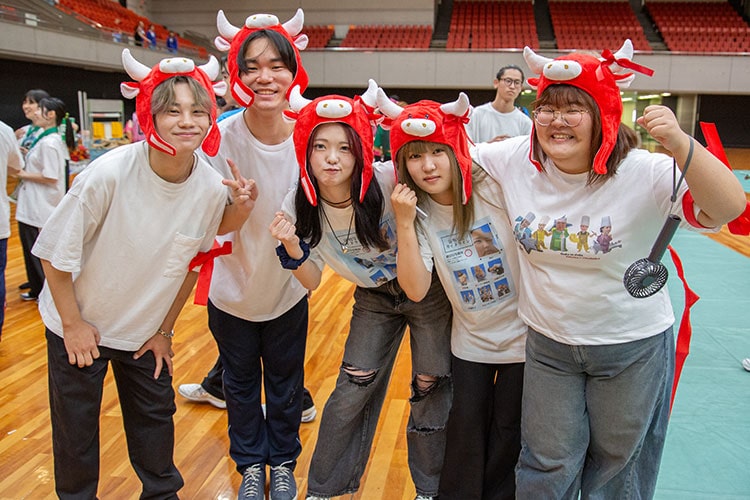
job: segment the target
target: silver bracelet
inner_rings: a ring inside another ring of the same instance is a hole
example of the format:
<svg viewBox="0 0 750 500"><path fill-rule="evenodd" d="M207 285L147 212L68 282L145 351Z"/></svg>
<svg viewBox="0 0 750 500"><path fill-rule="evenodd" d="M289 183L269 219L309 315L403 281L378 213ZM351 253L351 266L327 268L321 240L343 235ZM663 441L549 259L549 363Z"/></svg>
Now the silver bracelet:
<svg viewBox="0 0 750 500"><path fill-rule="evenodd" d="M172 330L168 332L164 331L160 326L157 330L157 333L169 339L172 339L174 336L174 330Z"/></svg>

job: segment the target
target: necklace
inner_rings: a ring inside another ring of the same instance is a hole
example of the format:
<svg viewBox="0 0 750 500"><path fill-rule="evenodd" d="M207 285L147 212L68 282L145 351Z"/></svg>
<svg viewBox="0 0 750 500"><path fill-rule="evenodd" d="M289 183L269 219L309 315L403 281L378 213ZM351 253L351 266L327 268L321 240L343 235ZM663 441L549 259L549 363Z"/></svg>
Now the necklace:
<svg viewBox="0 0 750 500"><path fill-rule="evenodd" d="M320 195L321 200L330 205L338 208L338 206L346 204L352 200L351 194L348 199L346 199L340 202L332 202L326 199Z"/></svg>
<svg viewBox="0 0 750 500"><path fill-rule="evenodd" d="M334 237L340 246L342 253L346 254L348 252L348 248L354 216L354 209L353 206L346 237L346 240L343 242L339 239L334 230L326 213L325 208L321 206L321 210L328 225Z"/></svg>

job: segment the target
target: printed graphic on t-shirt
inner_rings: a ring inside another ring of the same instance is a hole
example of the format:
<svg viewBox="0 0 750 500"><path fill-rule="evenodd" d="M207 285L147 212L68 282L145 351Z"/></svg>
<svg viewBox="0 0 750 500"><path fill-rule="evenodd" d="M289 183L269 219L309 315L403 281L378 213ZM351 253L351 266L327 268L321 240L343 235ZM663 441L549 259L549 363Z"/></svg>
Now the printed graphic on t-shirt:
<svg viewBox="0 0 750 500"><path fill-rule="evenodd" d="M354 231L339 230L334 233L326 232L326 236L332 248L342 250L338 252L338 257L363 283L371 283L375 286L380 286L396 277L396 239L394 227L394 221L391 216L387 216L381 221L380 230L390 244L390 249L381 252L377 249L365 248L358 239Z"/></svg>
<svg viewBox="0 0 750 500"><path fill-rule="evenodd" d="M541 216L538 220L534 212L530 211L523 215L518 215L514 220L515 224L513 230L515 238L527 253L553 251L567 257L597 259L615 249L622 247L622 241L614 238L611 216L607 215L601 216L598 231L590 226L591 216L587 215L581 215L577 226L570 222L565 214L553 218L548 215Z"/></svg>
<svg viewBox="0 0 750 500"><path fill-rule="evenodd" d="M504 266L506 252L501 244L497 232L489 218L479 219L466 238L460 239L449 230L439 231L437 235L440 245L439 251L443 254L445 261L453 276L452 284L461 298L462 309L468 311L483 309L495 306L498 302L515 296L516 292L509 273Z"/></svg>

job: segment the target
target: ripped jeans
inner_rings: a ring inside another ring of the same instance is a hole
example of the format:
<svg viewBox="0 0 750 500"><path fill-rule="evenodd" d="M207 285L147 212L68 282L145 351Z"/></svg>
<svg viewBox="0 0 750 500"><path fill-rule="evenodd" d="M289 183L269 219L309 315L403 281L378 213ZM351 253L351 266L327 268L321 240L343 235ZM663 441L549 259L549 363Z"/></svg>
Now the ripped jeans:
<svg viewBox="0 0 750 500"><path fill-rule="evenodd" d="M357 288L354 295L355 303L341 368L335 388L326 404L322 415L318 439L309 470L308 495L332 497L356 492L367 464L376 428L394 364L407 325L410 329L410 341L412 360L410 411L407 428L408 462L417 493L430 496L437 496L446 438L446 424L452 400L452 385L450 375L450 356L451 306L434 271L431 286L425 298L417 304L406 297L395 279L376 288Z"/></svg>

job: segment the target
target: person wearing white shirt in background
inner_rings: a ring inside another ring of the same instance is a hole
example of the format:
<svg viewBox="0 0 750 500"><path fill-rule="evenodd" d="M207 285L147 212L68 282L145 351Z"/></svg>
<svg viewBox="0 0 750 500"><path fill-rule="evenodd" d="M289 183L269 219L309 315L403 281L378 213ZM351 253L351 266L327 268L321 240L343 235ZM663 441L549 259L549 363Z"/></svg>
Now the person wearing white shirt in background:
<svg viewBox="0 0 750 500"><path fill-rule="evenodd" d="M25 159L26 167L17 174L22 183L18 191L15 217L18 223L26 270L30 286L29 291L21 294L21 299L29 301L37 299L44 283L44 274L41 261L30 252L39 234L55 208L64 196L66 185L66 162L69 158L69 149L75 146L74 131L66 114L65 105L60 99L49 97L41 100L37 111L32 119L34 124L43 130L31 143ZM63 140L58 132L59 125L65 125L66 135Z"/></svg>
<svg viewBox="0 0 750 500"><path fill-rule="evenodd" d="M0 185L4 189L0 191L0 308L0 340L2 335L2 327L4 322L5 302L6 291L5 286L5 270L7 262L7 243L10 236L10 210L9 201L6 188L8 175L16 175L24 167L24 161L13 129L0 120Z"/></svg>
<svg viewBox="0 0 750 500"><path fill-rule="evenodd" d="M500 141L517 136L530 134L532 126L531 120L525 113L515 106L515 101L521 93L524 83L524 75L522 70L513 64L500 68L493 82L493 86L496 90L495 99L475 108L470 115L470 120L466 128L470 139L475 143Z"/></svg>

